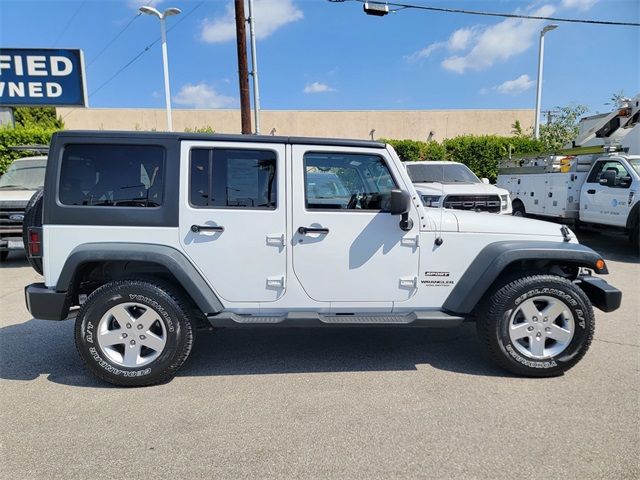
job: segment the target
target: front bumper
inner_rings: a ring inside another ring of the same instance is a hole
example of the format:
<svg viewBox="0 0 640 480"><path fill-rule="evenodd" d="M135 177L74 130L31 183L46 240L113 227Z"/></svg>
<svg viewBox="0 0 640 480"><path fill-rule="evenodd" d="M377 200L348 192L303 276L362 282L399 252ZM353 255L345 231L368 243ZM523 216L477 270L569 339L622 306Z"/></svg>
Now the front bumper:
<svg viewBox="0 0 640 480"><path fill-rule="evenodd" d="M24 245L22 235L22 230L0 230L0 251L24 250Z"/></svg>
<svg viewBox="0 0 640 480"><path fill-rule="evenodd" d="M54 289L48 288L42 283L35 283L25 287L25 298L27 309L35 319L52 320L65 320L68 316L70 308L70 299L66 292L58 292Z"/></svg>
<svg viewBox="0 0 640 480"><path fill-rule="evenodd" d="M619 308L621 304L622 292L616 288L610 285L603 279L596 277L585 275L578 277L577 285L584 291L589 298L592 304L597 308L605 312L610 312Z"/></svg>

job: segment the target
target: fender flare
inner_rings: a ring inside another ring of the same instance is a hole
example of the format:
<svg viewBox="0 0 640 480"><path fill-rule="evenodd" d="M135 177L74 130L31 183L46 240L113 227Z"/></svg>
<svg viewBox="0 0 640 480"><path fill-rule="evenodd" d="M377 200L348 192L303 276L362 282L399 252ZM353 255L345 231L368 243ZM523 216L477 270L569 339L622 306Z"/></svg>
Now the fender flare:
<svg viewBox="0 0 640 480"><path fill-rule="evenodd" d="M443 304L443 310L463 315L470 314L492 285L507 267L515 262L525 260L544 261L568 263L590 268L601 274L608 274L606 263L604 268L596 268L596 261L603 259L599 254L588 247L580 244L561 242L529 241L501 241L492 243L482 249L461 277Z"/></svg>
<svg viewBox="0 0 640 480"><path fill-rule="evenodd" d="M68 257L62 269L56 285L56 292L67 292L72 284L73 278L79 267L89 262L112 261L138 261L161 265L170 271L199 308L204 314L217 313L225 309L217 296L202 276L184 254L174 248L162 245L130 243L88 243L77 246Z"/></svg>

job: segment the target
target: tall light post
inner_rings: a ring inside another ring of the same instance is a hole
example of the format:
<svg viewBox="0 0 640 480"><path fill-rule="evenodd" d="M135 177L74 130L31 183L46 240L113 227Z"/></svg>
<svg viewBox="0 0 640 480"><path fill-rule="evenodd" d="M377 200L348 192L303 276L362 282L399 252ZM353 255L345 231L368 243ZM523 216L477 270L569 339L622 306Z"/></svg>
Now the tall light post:
<svg viewBox="0 0 640 480"><path fill-rule="evenodd" d="M539 138L541 105L542 81L543 71L544 49L544 37L546 33L557 28L558 24L548 24L540 31L539 48L538 65L537 84L537 88L535 112L534 135L537 140Z"/></svg>
<svg viewBox="0 0 640 480"><path fill-rule="evenodd" d="M166 17L180 14L181 10L177 8L167 8L162 13L153 7L147 6L143 6L138 9L142 13L156 16L160 21L162 46L163 62L164 76L165 98L166 103L167 125L168 131L173 131L169 80L168 60L165 21Z"/></svg>
<svg viewBox="0 0 640 480"><path fill-rule="evenodd" d="M252 71L251 73L253 80L254 110L255 120L255 133L260 135L260 96L259 89L258 70L255 29L255 18L253 6L253 0L248 0L250 36L252 63Z"/></svg>

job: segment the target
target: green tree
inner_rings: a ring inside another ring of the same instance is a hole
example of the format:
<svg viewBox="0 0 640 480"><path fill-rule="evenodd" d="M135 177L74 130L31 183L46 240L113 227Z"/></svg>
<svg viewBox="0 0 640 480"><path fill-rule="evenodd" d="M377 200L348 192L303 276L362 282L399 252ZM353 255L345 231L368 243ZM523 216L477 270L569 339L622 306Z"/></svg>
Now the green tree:
<svg viewBox="0 0 640 480"><path fill-rule="evenodd" d="M627 98L624 92L622 89L617 92L612 93L610 99L610 103L615 107L621 107L624 102Z"/></svg>
<svg viewBox="0 0 640 480"><path fill-rule="evenodd" d="M56 116L56 111L54 107L16 107L14 110L14 118L16 127L38 127L48 129L62 129L64 126L62 119Z"/></svg>
<svg viewBox="0 0 640 480"><path fill-rule="evenodd" d="M540 126L540 139L544 145L546 150L552 152L558 151L566 146L570 146L579 133L579 121L582 115L588 111L587 107L583 105L576 105L573 104L562 107L556 107L557 112L553 119L552 123Z"/></svg>
<svg viewBox="0 0 640 480"><path fill-rule="evenodd" d="M521 124L519 120L515 120L514 124L512 124L512 128L511 133L516 136L519 137L523 136L524 134Z"/></svg>

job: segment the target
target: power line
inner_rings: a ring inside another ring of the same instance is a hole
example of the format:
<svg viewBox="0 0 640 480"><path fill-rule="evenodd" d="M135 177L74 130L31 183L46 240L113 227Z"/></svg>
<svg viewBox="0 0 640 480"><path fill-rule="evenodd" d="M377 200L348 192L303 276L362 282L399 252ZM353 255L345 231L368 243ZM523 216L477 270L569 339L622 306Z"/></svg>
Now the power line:
<svg viewBox="0 0 640 480"><path fill-rule="evenodd" d="M87 66L88 67L92 65L97 59L101 57L104 52L126 31L129 27L142 13L138 13L114 36L91 61Z"/></svg>
<svg viewBox="0 0 640 480"><path fill-rule="evenodd" d="M75 11L70 18L65 26L56 39L53 46L57 46L58 43L62 37L66 32L77 15L86 2L88 0L83 0L82 2Z"/></svg>
<svg viewBox="0 0 640 480"><path fill-rule="evenodd" d="M101 56L129 27L136 19L142 15L142 12L138 11L122 29L106 44L103 48L91 61L87 66L88 67L92 65ZM148 0L145 5L147 6L151 4L152 0Z"/></svg>
<svg viewBox="0 0 640 480"><path fill-rule="evenodd" d="M130 66L134 63L145 53L161 40L159 36L119 69L110 77L104 82L91 92L89 93L89 97L94 95L112 81ZM183 16L169 28L167 29L167 33L171 31L179 25L185 20L201 6L205 3L202 1L196 5L196 6ZM77 109L76 107L61 118L63 120Z"/></svg>
<svg viewBox="0 0 640 480"><path fill-rule="evenodd" d="M592 20L576 19L560 17L553 17L530 15L490 12L486 12L453 8L437 7L399 3L389 2L368 2L377 5L388 5L396 7L399 9L414 9L450 13L466 14L473 15L497 17L536 20L544 20L558 22L588 24L593 24L615 26L631 26L640 27L640 23L630 22L625 22L598 20ZM328 0L334 3L343 3L346 1L356 1L364 4L366 0Z"/></svg>
<svg viewBox="0 0 640 480"><path fill-rule="evenodd" d="M145 53L152 47L162 39L158 36L154 41L149 44L141 51L128 62L124 65L106 81L88 95L91 96L95 94L114 79L127 68L131 65L136 61ZM204 3L204 1L202 1L176 22L166 31L169 32L175 28L181 23L189 17L192 13Z"/></svg>

